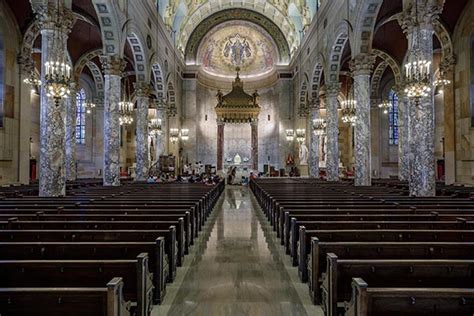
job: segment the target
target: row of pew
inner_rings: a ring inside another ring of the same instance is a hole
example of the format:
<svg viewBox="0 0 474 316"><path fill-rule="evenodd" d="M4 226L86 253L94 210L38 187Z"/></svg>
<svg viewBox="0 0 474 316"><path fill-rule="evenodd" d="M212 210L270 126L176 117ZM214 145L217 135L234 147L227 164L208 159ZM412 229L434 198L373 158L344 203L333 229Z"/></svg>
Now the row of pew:
<svg viewBox="0 0 474 316"><path fill-rule="evenodd" d="M405 186L394 183L377 183L371 187L355 187L350 183L333 183L312 179L263 179L251 181L250 187L294 265L298 267L298 273L301 281L308 282L310 296L313 302L320 305L326 315L366 316L371 315L474 315L474 201L468 189L463 189L463 194L447 194L448 190L438 189L445 195L433 197L409 197Z"/></svg>
<svg viewBox="0 0 474 316"><path fill-rule="evenodd" d="M162 302L166 293L166 285L175 279L178 267L183 264L184 256L188 253L224 188L224 182L215 185L170 183L164 184L130 183L117 187L105 187L95 183L90 185L84 184L68 188L67 197L44 198L28 195L11 197L0 194L0 315L79 315L123 316L128 315L146 316L150 314L153 306Z"/></svg>

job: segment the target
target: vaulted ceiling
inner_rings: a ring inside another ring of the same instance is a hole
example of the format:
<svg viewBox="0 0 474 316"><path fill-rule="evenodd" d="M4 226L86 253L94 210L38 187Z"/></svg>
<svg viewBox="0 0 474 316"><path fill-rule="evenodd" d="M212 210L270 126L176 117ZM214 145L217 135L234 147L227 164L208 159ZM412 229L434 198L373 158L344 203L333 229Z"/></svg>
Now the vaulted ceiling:
<svg viewBox="0 0 474 316"><path fill-rule="evenodd" d="M186 48L188 41L196 27L209 17L220 11L235 8L251 10L261 14L279 26L287 41L290 51L294 51L298 46L306 26L310 24L313 17L316 11L317 0L237 0L158 0L158 10L170 31L175 31L177 35L177 46L183 53Z"/></svg>

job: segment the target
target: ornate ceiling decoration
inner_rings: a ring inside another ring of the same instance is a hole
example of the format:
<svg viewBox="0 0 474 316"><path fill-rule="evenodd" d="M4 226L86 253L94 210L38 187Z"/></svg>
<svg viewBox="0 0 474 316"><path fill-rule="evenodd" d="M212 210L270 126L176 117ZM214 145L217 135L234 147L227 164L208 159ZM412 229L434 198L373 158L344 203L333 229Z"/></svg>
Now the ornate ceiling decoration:
<svg viewBox="0 0 474 316"><path fill-rule="evenodd" d="M234 20L218 24L204 36L198 49L196 64L200 66L208 75L226 78L234 78L235 69L237 67L241 68L241 78L253 78L269 74L273 71L275 64L279 59L278 48L270 35L262 28L250 22L239 20Z"/></svg>
<svg viewBox="0 0 474 316"><path fill-rule="evenodd" d="M186 61L190 63L197 62L198 60L198 52L200 48L200 44L207 35L212 33L213 29L221 24L231 21L241 21L242 25L246 25L242 22L250 22L256 26L258 26L258 32L254 32L255 37L257 33L261 33L260 38L265 40L268 44L273 42L277 50L278 54L274 56L279 59L274 62L287 62L289 55L289 47L284 35L275 23L260 14L250 10L242 9L229 9L217 13L200 23L193 32L186 47L185 54ZM266 33L271 37L271 41L269 38L265 33Z"/></svg>
<svg viewBox="0 0 474 316"><path fill-rule="evenodd" d="M316 0L244 0L240 1L228 0L158 0L158 9L170 31L173 30L177 32L177 48L184 51L193 32L201 22L218 12L231 9L245 9L259 13L275 23L280 29L292 52L298 47L300 40L300 36L299 32L306 29L310 24L315 12Z"/></svg>

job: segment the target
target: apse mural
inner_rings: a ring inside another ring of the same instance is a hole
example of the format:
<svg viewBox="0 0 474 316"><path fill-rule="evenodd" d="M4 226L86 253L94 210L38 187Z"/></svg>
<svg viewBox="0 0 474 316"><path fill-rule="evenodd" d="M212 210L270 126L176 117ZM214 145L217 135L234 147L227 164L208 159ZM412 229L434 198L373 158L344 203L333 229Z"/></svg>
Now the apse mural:
<svg viewBox="0 0 474 316"><path fill-rule="evenodd" d="M262 75L270 73L273 69L278 58L276 45L270 35L262 28L250 22L242 21L230 21L221 24L215 27L203 38L198 51L198 61L204 71L211 75L222 77L235 78L235 68L240 66L242 78L256 77Z"/></svg>

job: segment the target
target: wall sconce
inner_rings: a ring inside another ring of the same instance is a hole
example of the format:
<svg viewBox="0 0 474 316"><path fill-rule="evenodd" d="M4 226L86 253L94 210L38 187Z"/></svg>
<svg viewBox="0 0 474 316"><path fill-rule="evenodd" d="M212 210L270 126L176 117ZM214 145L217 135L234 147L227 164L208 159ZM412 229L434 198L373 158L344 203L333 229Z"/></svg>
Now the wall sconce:
<svg viewBox="0 0 474 316"><path fill-rule="evenodd" d="M299 143L303 143L305 140L305 129L297 129L296 132L296 138Z"/></svg>
<svg viewBox="0 0 474 316"><path fill-rule="evenodd" d="M181 138L183 141L187 141L189 138L189 129L182 129L181 132Z"/></svg>
<svg viewBox="0 0 474 316"><path fill-rule="evenodd" d="M171 128L169 131L169 138L172 144L176 143L179 139L179 129L175 128Z"/></svg>
<svg viewBox="0 0 474 316"><path fill-rule="evenodd" d="M288 142L292 142L294 139L294 130L292 129L287 129L286 132L286 138Z"/></svg>

